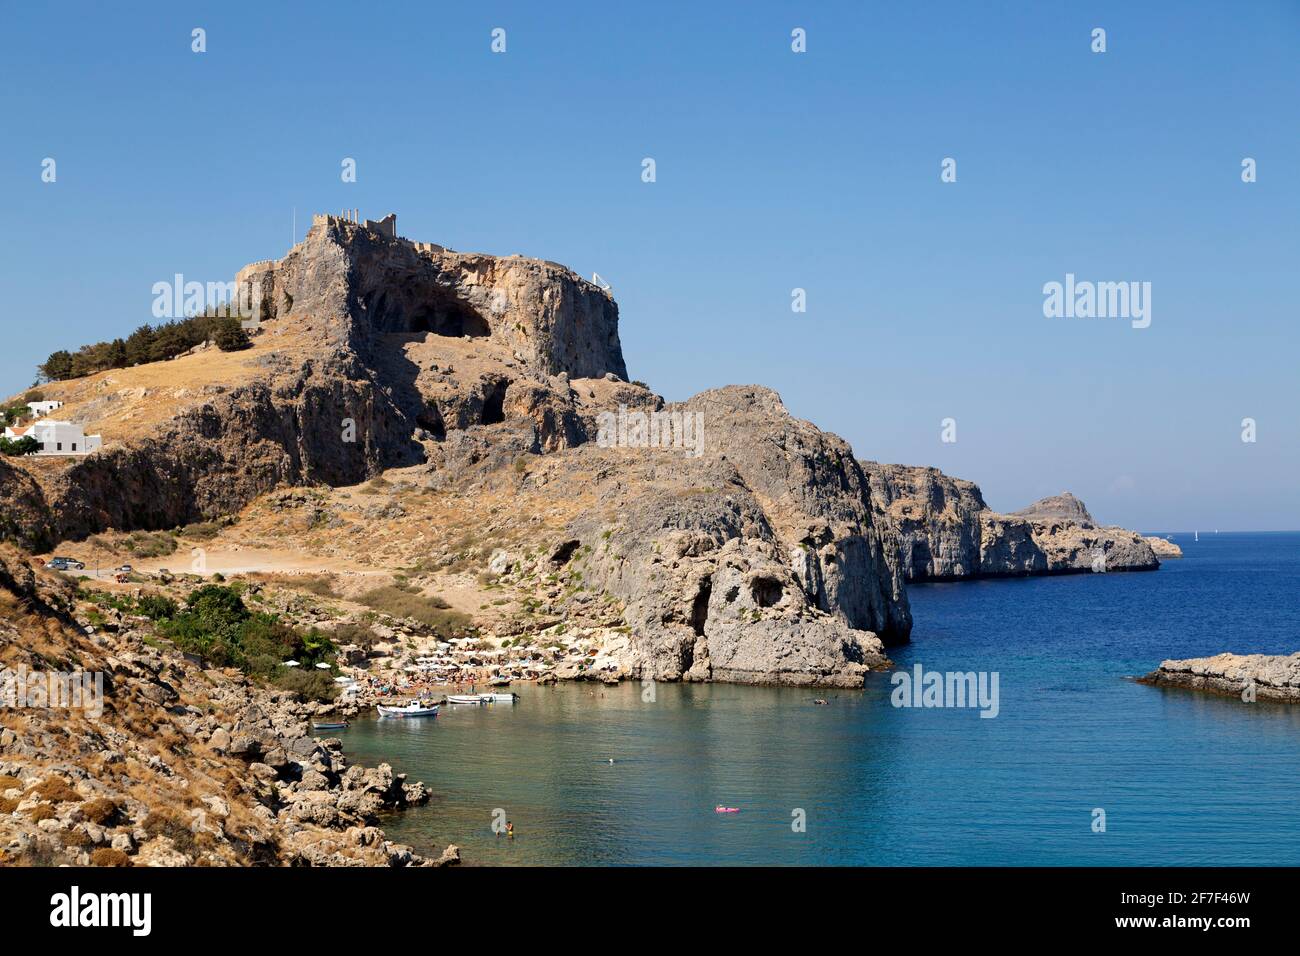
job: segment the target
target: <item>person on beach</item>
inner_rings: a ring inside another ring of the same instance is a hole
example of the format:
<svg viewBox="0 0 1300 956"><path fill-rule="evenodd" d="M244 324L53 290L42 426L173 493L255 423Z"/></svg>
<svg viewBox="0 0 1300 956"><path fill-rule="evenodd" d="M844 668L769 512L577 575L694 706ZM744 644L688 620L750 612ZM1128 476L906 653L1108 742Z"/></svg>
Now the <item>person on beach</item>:
<svg viewBox="0 0 1300 956"><path fill-rule="evenodd" d="M514 834L513 824L511 821L507 821L506 830L506 834L509 838L513 838Z"/></svg>

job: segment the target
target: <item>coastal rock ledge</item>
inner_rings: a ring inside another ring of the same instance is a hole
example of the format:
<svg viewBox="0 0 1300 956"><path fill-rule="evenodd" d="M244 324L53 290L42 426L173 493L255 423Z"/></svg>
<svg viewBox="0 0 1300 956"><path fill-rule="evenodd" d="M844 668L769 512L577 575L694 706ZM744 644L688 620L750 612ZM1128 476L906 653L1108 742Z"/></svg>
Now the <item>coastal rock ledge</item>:
<svg viewBox="0 0 1300 956"><path fill-rule="evenodd" d="M1170 686L1240 697L1247 686L1253 682L1257 699L1300 704L1300 651L1289 655L1241 655L1226 653L1211 657L1163 661L1158 669L1138 679L1140 683L1156 686Z"/></svg>

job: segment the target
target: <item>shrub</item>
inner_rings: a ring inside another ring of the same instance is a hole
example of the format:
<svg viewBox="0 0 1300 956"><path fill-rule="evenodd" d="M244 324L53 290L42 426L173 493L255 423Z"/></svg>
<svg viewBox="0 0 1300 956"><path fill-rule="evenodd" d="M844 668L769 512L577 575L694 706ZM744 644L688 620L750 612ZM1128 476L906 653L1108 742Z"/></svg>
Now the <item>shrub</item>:
<svg viewBox="0 0 1300 956"><path fill-rule="evenodd" d="M175 615L159 629L181 650L197 654L216 665L236 667L252 676L274 682L282 678L282 662L289 658L309 667L321 662L332 663L337 650L329 636L313 629L303 633L268 613L251 611L244 605L239 588L210 583L191 592L184 610Z"/></svg>
<svg viewBox="0 0 1300 956"><path fill-rule="evenodd" d="M369 590L358 599L360 603L396 618L412 618L434 631L440 637L459 636L470 629L471 621L467 615L450 609L443 599L436 597L427 597L411 593L396 586L387 586Z"/></svg>
<svg viewBox="0 0 1300 956"><path fill-rule="evenodd" d="M121 548L131 555L138 558L146 558L167 556L173 554L177 549L177 544L174 537L170 533L164 532L134 532L125 538L121 543Z"/></svg>
<svg viewBox="0 0 1300 956"><path fill-rule="evenodd" d="M283 672L275 681L276 686L295 694L300 701L329 701L334 699L337 689L329 672L317 669L285 668Z"/></svg>
<svg viewBox="0 0 1300 956"><path fill-rule="evenodd" d="M29 817L32 822L37 823L41 821L55 817L55 813L53 809L49 804L43 803L37 805L29 811Z"/></svg>
<svg viewBox="0 0 1300 956"><path fill-rule="evenodd" d="M192 854L197 850L194 834L186 823L176 812L169 809L153 809L149 813L140 825L150 837L165 837L171 840L174 847L180 852Z"/></svg>
<svg viewBox="0 0 1300 956"><path fill-rule="evenodd" d="M332 639L336 645L342 645L353 644L365 648L373 646L377 641L377 635L370 628L358 623L348 622L336 625L331 634Z"/></svg>
<svg viewBox="0 0 1300 956"><path fill-rule="evenodd" d="M89 845L93 842L88 834L82 830L70 829L63 832L63 842L66 847L84 847Z"/></svg>
<svg viewBox="0 0 1300 956"><path fill-rule="evenodd" d="M178 611L178 606L174 600L162 595L144 595L139 600L137 606L139 613L153 620L169 619L175 617Z"/></svg>
<svg viewBox="0 0 1300 956"><path fill-rule="evenodd" d="M5 815L13 813L17 809L18 801L10 798L0 797L0 815Z"/></svg>
<svg viewBox="0 0 1300 956"><path fill-rule="evenodd" d="M222 525L214 521L207 521L190 524L179 528L177 533L187 538L202 540L210 540L220 533Z"/></svg>
<svg viewBox="0 0 1300 956"><path fill-rule="evenodd" d="M27 794L54 802L80 801L82 799L79 793L65 780L59 777L52 776L43 780L29 790Z"/></svg>
<svg viewBox="0 0 1300 956"><path fill-rule="evenodd" d="M334 587L334 576L327 574L317 574L298 577L287 581L289 585L306 590L321 597L335 598L339 596Z"/></svg>
<svg viewBox="0 0 1300 956"><path fill-rule="evenodd" d="M104 826L111 824L116 818L119 812L119 806L114 802L106 798L96 798L84 802L81 806L82 815L89 821L97 825Z"/></svg>
<svg viewBox="0 0 1300 956"><path fill-rule="evenodd" d="M22 782L17 777L6 775L0 775L0 793L12 789L22 789Z"/></svg>
<svg viewBox="0 0 1300 956"><path fill-rule="evenodd" d="M101 847L93 851L90 856L91 865L98 867L129 867L133 865L129 856L124 852L118 849Z"/></svg>

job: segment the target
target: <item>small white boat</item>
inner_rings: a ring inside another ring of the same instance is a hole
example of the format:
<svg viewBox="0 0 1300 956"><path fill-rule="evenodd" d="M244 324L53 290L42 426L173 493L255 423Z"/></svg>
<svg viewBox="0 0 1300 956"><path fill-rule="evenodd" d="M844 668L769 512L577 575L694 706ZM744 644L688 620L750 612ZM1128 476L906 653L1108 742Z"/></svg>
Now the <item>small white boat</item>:
<svg viewBox="0 0 1300 956"><path fill-rule="evenodd" d="M455 704L480 704L485 703L483 695L473 694L471 695L448 695L447 702Z"/></svg>
<svg viewBox="0 0 1300 956"><path fill-rule="evenodd" d="M486 693L478 695L485 703L513 703L518 699L518 695L511 693Z"/></svg>
<svg viewBox="0 0 1300 956"><path fill-rule="evenodd" d="M440 707L436 705L425 705L418 702L414 702L401 706L394 706L376 705L380 717L397 718L436 716Z"/></svg>

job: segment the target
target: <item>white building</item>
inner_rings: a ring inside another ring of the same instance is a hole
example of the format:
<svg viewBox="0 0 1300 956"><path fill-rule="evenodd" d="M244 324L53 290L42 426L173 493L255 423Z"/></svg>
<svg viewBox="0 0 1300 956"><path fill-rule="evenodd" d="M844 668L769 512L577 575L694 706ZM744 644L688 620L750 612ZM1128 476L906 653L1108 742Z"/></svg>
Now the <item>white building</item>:
<svg viewBox="0 0 1300 956"><path fill-rule="evenodd" d="M31 425L17 428L5 428L4 437L15 440L29 435L38 442L39 446L35 454L39 456L51 456L84 455L98 450L102 445L101 435L85 435L82 426L70 422L50 419L43 419Z"/></svg>
<svg viewBox="0 0 1300 956"><path fill-rule="evenodd" d="M48 401L32 402L28 403L28 407L33 417L38 418L45 416L63 406L64 402L49 400Z"/></svg>

